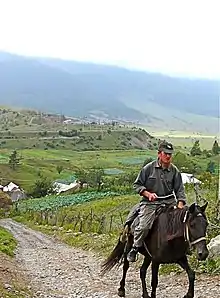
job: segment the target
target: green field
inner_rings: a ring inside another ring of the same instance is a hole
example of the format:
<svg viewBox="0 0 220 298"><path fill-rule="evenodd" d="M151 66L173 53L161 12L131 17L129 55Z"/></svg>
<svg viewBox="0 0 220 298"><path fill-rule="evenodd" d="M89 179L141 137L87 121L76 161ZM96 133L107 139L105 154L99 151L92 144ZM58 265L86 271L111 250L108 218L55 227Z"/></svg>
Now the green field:
<svg viewBox="0 0 220 298"><path fill-rule="evenodd" d="M200 140L201 151L211 149L216 136L206 136L196 133L188 135L182 132L174 131L161 132L157 131L151 131L152 137L148 132L148 127L143 128L130 125L120 124L106 124L100 125L96 123L90 124L83 123L79 124L63 124L61 116L57 115L40 114L35 111L15 110L6 109L1 113L0 154L0 184L6 184L11 181L19 185L26 190L30 190L37 179L41 176L45 176L52 180L67 181L76 178L76 173L80 171L85 171L97 168L104 170L104 178L108 179L120 176L125 176L131 173L137 173L146 159L157 157L157 145L160 139L166 139L174 143L176 152L181 151L188 155L196 139ZM209 161L212 160L217 163L219 157L213 156L209 158L204 154L203 156L193 157L189 157L190 161L198 163L202 170L205 170ZM8 162L13 150L16 150L20 158L20 164L14 169L10 168ZM58 168L62 168L59 174Z"/></svg>
<svg viewBox="0 0 220 298"><path fill-rule="evenodd" d="M207 134L207 135L194 132L190 132L172 131L159 131L149 130L152 136L156 138L165 139L170 142L171 142L176 146L181 146L182 148L186 148L188 149L192 147L195 141L195 140L199 140L202 148L205 149L210 150L212 147L214 141L219 139L219 135L213 135Z"/></svg>
<svg viewBox="0 0 220 298"><path fill-rule="evenodd" d="M135 149L131 150L110 150L88 151L75 151L67 149L60 150L52 149L48 150L34 149L23 149L17 151L20 157L21 155L20 165L15 170L11 169L8 164L8 159L13 150L4 149L0 149L0 184L5 184L12 180L23 188L28 189L33 185L34 181L38 178L40 174L55 180L70 180L69 177L74 176L75 178L75 173L82 170L98 168L103 169L106 176L115 176L132 172L138 172L145 160L149 158L156 158L157 154L157 151L148 149L144 150L139 150ZM218 156L214 156L210 158L204 157L195 157L190 159L196 162L205 170L209 161L213 160L217 165L218 161ZM60 165L63 169L59 175L57 168ZM189 153L188 149L182 149L183 152ZM178 153L179 148L177 148Z"/></svg>
<svg viewBox="0 0 220 298"><path fill-rule="evenodd" d="M2 183L12 179L22 187L26 188L33 184L34 180L37 179L39 173L51 178L52 179L68 179L69 176L73 176L76 171L83 169L103 168L106 174L110 175L127 172L134 170L138 171L146 158L156 156L155 151L149 150L114 150L88 151L81 152L69 150L50 150L30 149L18 150L18 152L22 157L20 164L14 171L7 165L8 158L12 151L4 149L0 149L0 172ZM57 171L57 166L63 166L63 171L59 175Z"/></svg>

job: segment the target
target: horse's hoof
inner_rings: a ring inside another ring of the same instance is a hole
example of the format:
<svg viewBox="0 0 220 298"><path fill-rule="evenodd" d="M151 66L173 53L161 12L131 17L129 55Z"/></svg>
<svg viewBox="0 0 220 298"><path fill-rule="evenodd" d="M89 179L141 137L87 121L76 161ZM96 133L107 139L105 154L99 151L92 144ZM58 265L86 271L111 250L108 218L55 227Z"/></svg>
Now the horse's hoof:
<svg viewBox="0 0 220 298"><path fill-rule="evenodd" d="M121 297L125 297L125 290L121 289L118 289L118 296Z"/></svg>

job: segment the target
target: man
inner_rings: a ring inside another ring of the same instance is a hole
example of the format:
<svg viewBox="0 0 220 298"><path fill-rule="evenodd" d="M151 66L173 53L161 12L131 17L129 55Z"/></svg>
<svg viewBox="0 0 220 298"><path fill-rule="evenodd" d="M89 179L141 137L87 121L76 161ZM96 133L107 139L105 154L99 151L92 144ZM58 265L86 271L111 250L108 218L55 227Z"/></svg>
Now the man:
<svg viewBox="0 0 220 298"><path fill-rule="evenodd" d="M146 237L153 224L155 217L155 211L158 206L165 203L174 206L177 204L177 208L183 208L186 203L186 197L181 175L181 174L177 167L171 163L174 150L172 144L164 141L159 144L158 151L158 156L157 160L150 162L143 167L137 177L134 183L134 188L136 192L142 196L138 211L139 223L137 227L135 227L134 234L134 243L132 248L127 257L128 261L133 262L136 260L136 256L138 252L138 248L142 246L144 238ZM127 222L129 222L129 215L128 217ZM130 216L133 216L131 211Z"/></svg>

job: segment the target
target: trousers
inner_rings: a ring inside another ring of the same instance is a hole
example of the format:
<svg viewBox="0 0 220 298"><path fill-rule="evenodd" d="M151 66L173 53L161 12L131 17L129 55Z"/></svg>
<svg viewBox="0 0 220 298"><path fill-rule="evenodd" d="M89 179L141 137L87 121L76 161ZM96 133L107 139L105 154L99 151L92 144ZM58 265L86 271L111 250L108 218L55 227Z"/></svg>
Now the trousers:
<svg viewBox="0 0 220 298"><path fill-rule="evenodd" d="M137 225L134 228L134 246L137 247L141 247L143 243L144 238L146 237L154 222L156 215L156 210L159 206L163 204L167 204L171 206L175 206L176 202L175 198L170 198L172 199L166 200L157 201L153 203L141 202L135 205L130 212L127 218L126 223L127 224L132 223L137 216L139 217L139 221Z"/></svg>
<svg viewBox="0 0 220 298"><path fill-rule="evenodd" d="M137 226L135 227L134 232L134 244L132 244L136 247L141 247L143 243L144 238L147 236L148 232L151 228L155 218L155 214L156 208L158 206L152 205L148 205L144 204L140 206L138 214L139 218L139 222Z"/></svg>

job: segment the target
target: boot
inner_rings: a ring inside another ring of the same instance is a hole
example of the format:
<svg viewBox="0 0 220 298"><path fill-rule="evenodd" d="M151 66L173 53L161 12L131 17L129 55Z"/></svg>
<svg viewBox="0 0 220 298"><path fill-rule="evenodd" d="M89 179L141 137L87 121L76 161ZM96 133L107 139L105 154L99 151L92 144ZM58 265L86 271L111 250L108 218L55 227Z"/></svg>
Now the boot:
<svg viewBox="0 0 220 298"><path fill-rule="evenodd" d="M135 262L136 261L136 257L138 252L138 248L134 246L133 246L131 250L130 251L127 256L127 260L130 262Z"/></svg>

